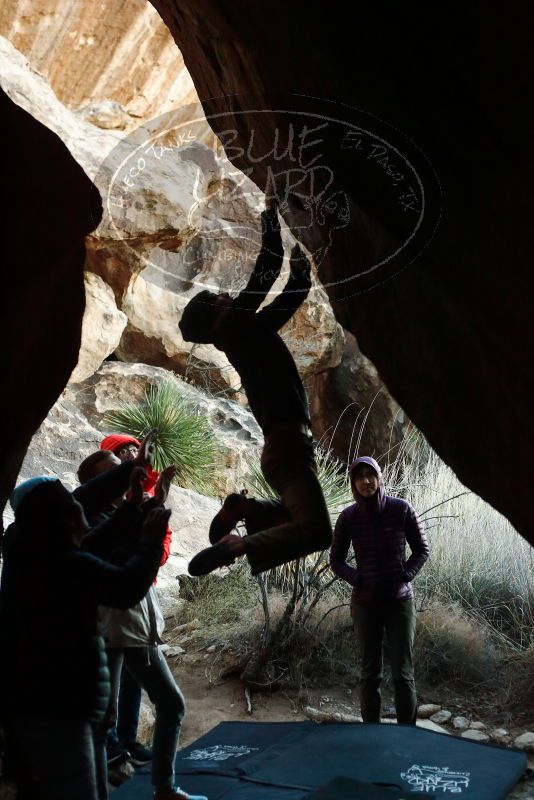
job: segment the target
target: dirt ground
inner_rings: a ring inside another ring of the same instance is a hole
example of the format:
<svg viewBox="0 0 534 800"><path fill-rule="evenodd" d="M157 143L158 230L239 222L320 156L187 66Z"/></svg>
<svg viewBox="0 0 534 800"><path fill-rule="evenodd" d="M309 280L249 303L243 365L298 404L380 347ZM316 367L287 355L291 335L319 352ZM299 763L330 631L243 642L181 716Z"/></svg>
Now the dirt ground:
<svg viewBox="0 0 534 800"><path fill-rule="evenodd" d="M248 703L243 683L239 679L239 662L227 653L208 653L200 651L169 659L172 670L186 698L187 712L182 729L181 746L186 746L222 721L299 721L307 718L302 709L307 705L326 712L330 709L356 715L360 713L357 687L307 687L300 690L280 690L269 693L251 691L250 698L252 710L248 711ZM456 715L463 715L485 723L488 728L504 727L514 736L534 728L534 709L526 709L513 712L497 707L492 692L481 689L468 693L459 693L449 688L439 690L418 686L419 703L438 703ZM383 716L394 716L392 693L385 689L383 693Z"/></svg>
<svg viewBox="0 0 534 800"><path fill-rule="evenodd" d="M169 660L177 681L186 699L186 715L182 728L180 746L185 747L222 721L297 721L307 719L301 710L302 701L297 692L288 693L282 690L267 694L252 691L250 696L252 713L248 713L244 687L236 674L225 677L221 676L225 669L231 668L232 664L227 659L223 660L215 655L198 653ZM356 707L354 713L358 713Z"/></svg>

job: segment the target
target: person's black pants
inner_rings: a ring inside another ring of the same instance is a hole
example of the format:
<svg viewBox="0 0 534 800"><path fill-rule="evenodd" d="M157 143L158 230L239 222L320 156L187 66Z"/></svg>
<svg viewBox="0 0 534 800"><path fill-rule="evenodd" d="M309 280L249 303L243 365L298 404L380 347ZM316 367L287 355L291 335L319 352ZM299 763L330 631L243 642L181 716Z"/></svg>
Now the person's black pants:
<svg viewBox="0 0 534 800"><path fill-rule="evenodd" d="M280 496L280 501L262 500L250 500L245 518L248 535L245 539L245 551L254 575L279 565L307 555L316 551L329 548L332 536L331 522L317 474L312 439L296 428L280 431L266 436L261 459L262 472L269 483Z"/></svg>
<svg viewBox="0 0 534 800"><path fill-rule="evenodd" d="M395 704L398 723L415 724L417 713L417 702L413 666L413 647L415 631L416 615L414 601L410 599L384 601L365 604L353 604L351 610L354 626L360 642L362 653L360 693L362 721L376 723L380 722L381 702L380 688L383 676L383 641L385 633L394 686Z"/></svg>

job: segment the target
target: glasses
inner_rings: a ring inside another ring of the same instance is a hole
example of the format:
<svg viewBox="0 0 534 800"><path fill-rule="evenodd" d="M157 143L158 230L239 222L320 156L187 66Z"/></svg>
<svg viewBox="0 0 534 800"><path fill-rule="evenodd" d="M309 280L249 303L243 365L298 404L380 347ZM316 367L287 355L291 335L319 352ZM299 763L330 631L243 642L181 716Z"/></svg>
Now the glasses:
<svg viewBox="0 0 534 800"><path fill-rule="evenodd" d="M119 448L116 452L119 457L130 454L130 453L136 455L138 451L138 447L132 444L126 445Z"/></svg>

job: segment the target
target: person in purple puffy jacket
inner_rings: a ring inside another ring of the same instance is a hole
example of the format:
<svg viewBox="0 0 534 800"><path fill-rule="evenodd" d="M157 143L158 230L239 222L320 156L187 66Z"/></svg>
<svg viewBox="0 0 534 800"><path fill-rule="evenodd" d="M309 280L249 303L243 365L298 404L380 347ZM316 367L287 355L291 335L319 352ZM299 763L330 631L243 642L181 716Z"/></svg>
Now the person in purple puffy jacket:
<svg viewBox="0 0 534 800"><path fill-rule="evenodd" d="M349 474L355 503L343 510L336 523L330 555L330 564L333 572L353 587L351 609L354 626L362 647L362 657L360 691L362 717L364 722L380 723L381 701L380 687L383 675L383 641L385 633L394 684L395 704L398 723L416 724L417 702L413 666L413 648L416 615L411 582L429 556L428 542L412 506L406 501L386 494L379 464L372 457L360 457L350 465ZM356 567L346 563L350 544L355 554ZM406 559L406 542L411 550L410 558Z"/></svg>

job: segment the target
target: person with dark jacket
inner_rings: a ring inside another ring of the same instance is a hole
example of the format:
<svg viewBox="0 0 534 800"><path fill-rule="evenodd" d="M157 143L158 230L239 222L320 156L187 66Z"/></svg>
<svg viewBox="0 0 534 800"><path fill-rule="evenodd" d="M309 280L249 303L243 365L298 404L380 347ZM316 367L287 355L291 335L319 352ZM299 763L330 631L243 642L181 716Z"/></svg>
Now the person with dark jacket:
<svg viewBox="0 0 534 800"><path fill-rule="evenodd" d="M142 695L142 688L126 667L120 671L120 688L118 698L117 723L108 731L107 742L108 766L118 764L128 759L138 766L151 762L153 753L150 749L138 741L137 737ZM109 434L101 441L99 450L86 457L78 469L78 478L82 486L98 476L107 473L122 463L130 463L142 459L145 470L142 483L143 491L147 499L154 496L159 476L142 452L145 443L128 434ZM172 531L169 526L163 544L162 567L169 557L172 540ZM100 510L100 515L108 518L123 499L121 494ZM159 609L153 588L139 606L145 607L153 597L154 607ZM105 543L105 554L109 543ZM161 615L154 614L159 619ZM149 437L151 443L152 432Z"/></svg>
<svg viewBox="0 0 534 800"><path fill-rule="evenodd" d="M185 709L184 698L170 670L160 646L164 622L154 587L151 586L143 598L134 606L126 610L100 607L101 630L106 642L106 652L110 671L111 687L110 703L98 735L104 736L115 727L121 679L124 666L135 683L146 691L155 708L155 723L153 747L148 760L152 762L152 779L155 789L154 800L186 800L189 796L181 790L174 787L174 759ZM91 534L84 540L84 547L113 562L119 564L128 559L136 536L135 528L127 529L113 524L125 503L124 498L117 498L114 507L108 510L110 522L107 539ZM165 502L176 469L172 465L160 473L152 496L145 500L142 507L145 511ZM95 479L90 470L96 465L102 476L116 469L114 455L108 451L98 451L109 458L92 461L89 468L85 460L81 476L89 481ZM138 710L127 710L128 716L138 716ZM140 486L144 498L145 481L143 477ZM125 747L131 748L131 743L125 742Z"/></svg>
<svg viewBox="0 0 534 800"><path fill-rule="evenodd" d="M341 513L336 523L330 555L330 564L333 572L353 586L351 608L354 625L362 650L361 685L361 714L364 722L380 722L381 702L380 686L383 672L382 653L384 632L386 636L393 679L397 722L407 724L416 724L417 702L413 669L413 647L416 617L411 582L428 558L429 552L427 540L413 508L406 500L386 495L382 473L378 464L372 457L360 457L350 465L349 472L355 502ZM346 562L351 544L355 555L356 567ZM405 552L407 542L412 554L406 559Z"/></svg>
<svg viewBox="0 0 534 800"><path fill-rule="evenodd" d="M103 641L98 634L97 611L99 604L126 609L136 604L146 593L156 576L161 558L162 542L170 512L160 508L154 509L146 519L129 561L122 566L112 565L81 549L81 543L89 528L80 504L58 479L36 478L19 485L10 496L16 519L5 533L4 560L0 591L0 640L2 647L0 705L8 749L8 759L14 767L20 800L100 800L107 797L106 752L94 753L93 729L103 717L109 701L109 678ZM125 518L119 524L130 525L142 512L130 501L117 512ZM132 483L138 482L139 474L134 473Z"/></svg>
<svg viewBox="0 0 534 800"><path fill-rule="evenodd" d="M281 504L263 504L235 493L228 497L210 529L210 539L213 545L197 554L189 564L190 575L201 575L233 562L239 556L246 555L255 574L330 546L332 532L329 515L317 475L307 398L293 358L278 332L305 300L311 285L309 263L298 245L293 248L290 259L290 276L283 292L268 305L256 312L281 271L283 250L276 203L271 201L267 210L262 213L262 247L248 284L234 300L226 292L216 295L209 291L202 291L189 302L183 313L179 326L185 340L200 343L211 343L224 353L241 378L251 410L265 435L260 467L266 479L279 495ZM255 517L248 536L242 538L229 532L249 513Z"/></svg>

